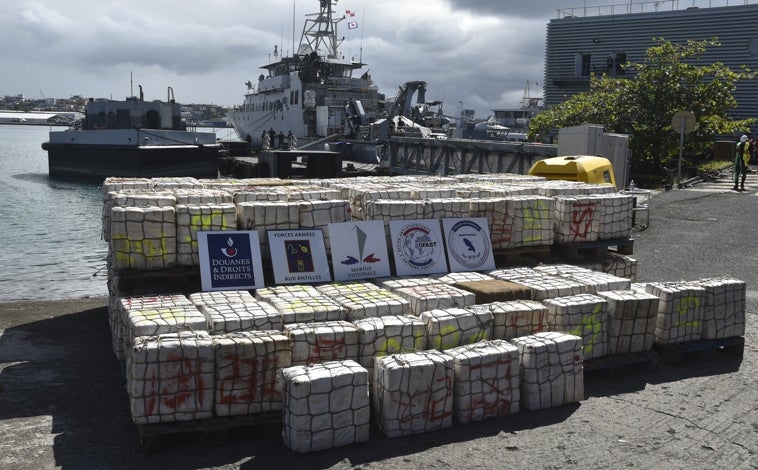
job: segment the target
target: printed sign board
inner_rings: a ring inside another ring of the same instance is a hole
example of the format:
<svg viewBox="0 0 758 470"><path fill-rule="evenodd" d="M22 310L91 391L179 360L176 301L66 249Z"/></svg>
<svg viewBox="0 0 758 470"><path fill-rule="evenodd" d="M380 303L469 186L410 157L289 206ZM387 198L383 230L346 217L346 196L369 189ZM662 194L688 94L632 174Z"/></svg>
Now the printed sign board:
<svg viewBox="0 0 758 470"><path fill-rule="evenodd" d="M439 219L419 220L406 220L390 221L390 229L396 272L397 276L412 275L422 275L447 272L448 270Z"/></svg>
<svg viewBox="0 0 758 470"><path fill-rule="evenodd" d="M271 230L267 232L276 284L284 284L330 282L331 278L322 231L318 229L310 229L306 230Z"/></svg>
<svg viewBox="0 0 758 470"><path fill-rule="evenodd" d="M468 219L442 219L449 264L452 272L495 270L495 265L489 230L486 218L472 218Z"/></svg>
<svg viewBox="0 0 758 470"><path fill-rule="evenodd" d="M203 291L224 290L246 290L264 287L264 282L258 234L256 231L199 231L198 236L198 246L200 258L201 282Z"/></svg>
<svg viewBox="0 0 758 470"><path fill-rule="evenodd" d="M387 277L391 275L386 242L386 234L383 221L372 221L332 223L328 225L331 249L332 264L335 280L343 281L372 278Z"/></svg>

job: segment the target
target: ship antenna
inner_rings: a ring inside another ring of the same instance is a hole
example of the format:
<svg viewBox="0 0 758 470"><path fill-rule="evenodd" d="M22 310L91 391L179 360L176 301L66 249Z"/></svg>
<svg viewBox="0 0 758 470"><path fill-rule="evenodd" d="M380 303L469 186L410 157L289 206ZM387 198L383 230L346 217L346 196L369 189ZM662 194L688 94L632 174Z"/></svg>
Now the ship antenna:
<svg viewBox="0 0 758 470"><path fill-rule="evenodd" d="M366 8L366 4L364 1L363 7L363 11L361 17L363 18L364 26L361 30L360 42L359 51L359 63L363 64L362 59L362 53L363 51L362 46L364 35L366 17L365 12Z"/></svg>
<svg viewBox="0 0 758 470"><path fill-rule="evenodd" d="M296 8L295 1L293 0L293 4L292 25L292 57L296 56L295 50L296 52L295 45L295 36L296 32L295 30Z"/></svg>

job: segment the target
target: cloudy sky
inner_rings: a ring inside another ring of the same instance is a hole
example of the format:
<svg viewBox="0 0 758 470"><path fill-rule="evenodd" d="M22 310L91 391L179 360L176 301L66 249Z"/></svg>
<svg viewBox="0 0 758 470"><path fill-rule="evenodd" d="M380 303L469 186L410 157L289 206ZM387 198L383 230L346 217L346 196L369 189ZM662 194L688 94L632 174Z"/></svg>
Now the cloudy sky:
<svg viewBox="0 0 758 470"><path fill-rule="evenodd" d="M319 1L315 0L5 0L0 3L0 29L4 47L0 59L0 95L24 94L27 98L84 96L123 99L142 84L146 99L165 99L167 87L172 86L176 100L182 103L209 103L227 106L242 103L246 80L254 80L262 71L258 68L270 59L275 44L289 54L293 40L293 4L295 37L298 42L305 14L318 11ZM427 100L443 100L446 112L453 115L462 101L464 108L476 110L477 117L486 117L493 108L518 106L528 80L532 96L541 96L546 26L560 8L630 2L593 0L337 0L334 12L355 11L358 28L348 30L346 21L341 23L339 33L345 37L341 53L367 63L374 81L388 97L395 95L399 85L410 80L427 81Z"/></svg>

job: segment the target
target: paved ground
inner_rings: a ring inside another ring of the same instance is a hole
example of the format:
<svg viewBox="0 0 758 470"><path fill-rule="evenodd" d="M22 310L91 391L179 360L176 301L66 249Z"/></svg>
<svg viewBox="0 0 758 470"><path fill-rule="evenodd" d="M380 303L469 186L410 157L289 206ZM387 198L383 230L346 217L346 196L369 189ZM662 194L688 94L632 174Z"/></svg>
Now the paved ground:
<svg viewBox="0 0 758 470"><path fill-rule="evenodd" d="M127 398L116 359L111 354L104 299L51 302L0 303L0 469L193 468L333 468L337 469L524 468L758 468L758 263L756 237L758 230L758 176L751 173L747 192L733 192L729 181L697 185L693 188L656 194L652 199L650 227L634 234L640 281L669 281L728 275L748 282L748 322L744 359L719 354L708 360L691 360L679 366L660 364L656 370L636 369L617 377L589 377L586 382L586 399L578 404L537 412L523 412L504 418L401 439L387 439L374 431L370 442L304 456L291 453L283 445L275 427L235 430L227 443L212 445L187 434L163 440L160 451L146 456L141 450L136 427L130 422Z"/></svg>

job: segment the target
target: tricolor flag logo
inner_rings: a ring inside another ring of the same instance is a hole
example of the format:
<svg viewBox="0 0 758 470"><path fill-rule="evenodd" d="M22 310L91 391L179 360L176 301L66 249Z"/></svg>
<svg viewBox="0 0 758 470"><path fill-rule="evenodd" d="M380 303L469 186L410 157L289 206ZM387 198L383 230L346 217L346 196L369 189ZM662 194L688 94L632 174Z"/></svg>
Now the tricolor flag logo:
<svg viewBox="0 0 758 470"><path fill-rule="evenodd" d="M358 28L358 23L353 21L354 22L348 22L348 29L354 29Z"/></svg>

